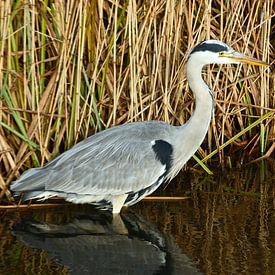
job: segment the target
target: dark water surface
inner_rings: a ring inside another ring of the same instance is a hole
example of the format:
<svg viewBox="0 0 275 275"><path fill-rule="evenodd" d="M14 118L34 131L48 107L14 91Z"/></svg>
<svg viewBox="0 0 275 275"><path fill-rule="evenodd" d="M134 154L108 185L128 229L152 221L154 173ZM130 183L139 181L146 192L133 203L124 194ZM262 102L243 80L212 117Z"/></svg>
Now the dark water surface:
<svg viewBox="0 0 275 275"><path fill-rule="evenodd" d="M23 211L7 210L0 212L0 274L130 274L275 274L275 190L274 165L262 163L240 170L206 177L197 173L183 173L166 188L159 189L157 195L189 196L191 198L180 201L144 201L124 211L121 216L114 218L109 213L96 211L91 206L79 206L65 205L52 208L27 210Z"/></svg>

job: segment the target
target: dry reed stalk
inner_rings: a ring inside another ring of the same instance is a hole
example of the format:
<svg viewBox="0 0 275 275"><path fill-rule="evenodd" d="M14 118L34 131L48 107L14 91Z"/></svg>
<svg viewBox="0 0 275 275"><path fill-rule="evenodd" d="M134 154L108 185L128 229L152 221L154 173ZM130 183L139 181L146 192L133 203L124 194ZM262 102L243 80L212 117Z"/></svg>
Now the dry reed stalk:
<svg viewBox="0 0 275 275"><path fill-rule="evenodd" d="M0 110L0 164L1 176L8 187L13 178L28 168L42 165L75 143L92 133L114 125L135 121L153 119L162 120L175 125L185 123L194 109L194 99L185 79L184 66L189 51L198 42L207 39L220 39L242 52L270 62L274 59L274 46L270 43L275 30L271 28L271 22L274 11L273 1L225 1L221 0L211 1L134 1L103 1L73 0L66 1L52 0L36 2L16 0L12 1L0 1L0 87L1 91ZM274 117L275 100L274 79L270 73L270 68L255 68L251 66L223 67L212 66L207 69L204 77L213 87L217 101L215 114L205 142L198 151L200 158L209 159L214 153L218 153L220 162L230 159L230 151L223 149L228 141L232 148L238 145L241 156L242 150L257 157L265 153L272 155L275 128ZM241 131L242 136L236 135ZM270 110L270 115L265 117Z"/></svg>

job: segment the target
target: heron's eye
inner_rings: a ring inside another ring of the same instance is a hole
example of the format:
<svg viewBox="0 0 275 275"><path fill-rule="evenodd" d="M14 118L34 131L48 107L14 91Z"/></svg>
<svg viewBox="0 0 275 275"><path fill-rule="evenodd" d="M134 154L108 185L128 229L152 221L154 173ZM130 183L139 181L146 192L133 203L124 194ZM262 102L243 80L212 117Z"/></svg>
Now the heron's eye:
<svg viewBox="0 0 275 275"><path fill-rule="evenodd" d="M219 52L219 56L225 56L226 54L226 52Z"/></svg>

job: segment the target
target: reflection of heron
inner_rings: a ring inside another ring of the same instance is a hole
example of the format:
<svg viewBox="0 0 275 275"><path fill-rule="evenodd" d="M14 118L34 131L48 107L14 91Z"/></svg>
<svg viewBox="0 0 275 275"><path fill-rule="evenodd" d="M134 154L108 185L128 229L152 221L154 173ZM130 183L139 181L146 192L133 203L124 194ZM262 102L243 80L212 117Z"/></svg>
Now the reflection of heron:
<svg viewBox="0 0 275 275"><path fill-rule="evenodd" d="M135 214L128 212L126 214L122 214L120 223L117 219L120 219L120 214L113 217L100 214L92 216L82 215L66 224L53 224L31 221L26 220L15 226L13 231L15 236L29 246L35 248L39 248L47 251L49 255L60 263L68 267L72 274L144 274L200 274L198 270L193 266L191 260L185 255L180 250L171 237L165 236L152 224L139 217Z"/></svg>
<svg viewBox="0 0 275 275"><path fill-rule="evenodd" d="M180 170L186 162L195 152L205 137L210 122L213 106L213 93L200 76L203 65L215 63L219 64L246 63L257 65L268 65L263 62L243 55L222 42L214 40L209 40L198 45L191 51L187 63L187 80L196 97L196 109L190 120L186 124L179 127L172 126L160 121L135 122L111 128L96 134L84 140L49 163L45 167L32 169L23 174L23 176L12 184L11 189L15 191L25 193L24 199L30 199L35 198L44 199L55 196L63 197L68 201L76 203L93 203L104 209L113 206L113 213L119 213L123 205L127 206L135 203L154 191L163 181L172 179Z"/></svg>

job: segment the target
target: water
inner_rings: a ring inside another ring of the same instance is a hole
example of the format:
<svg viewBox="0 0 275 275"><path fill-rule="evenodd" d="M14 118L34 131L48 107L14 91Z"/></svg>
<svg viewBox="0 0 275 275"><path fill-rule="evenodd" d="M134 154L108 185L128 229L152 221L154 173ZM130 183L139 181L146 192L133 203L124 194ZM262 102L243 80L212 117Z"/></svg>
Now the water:
<svg viewBox="0 0 275 275"><path fill-rule="evenodd" d="M205 178L205 174L191 173L183 173L166 188L158 189L158 195L188 196L191 198L180 201L143 201L127 210L119 217L113 219L108 213L95 211L92 207L67 205L51 208L20 211L0 211L0 228L1 237L0 248L0 274L147 274L275 274L275 209L274 165L261 163L239 171L229 172Z"/></svg>

